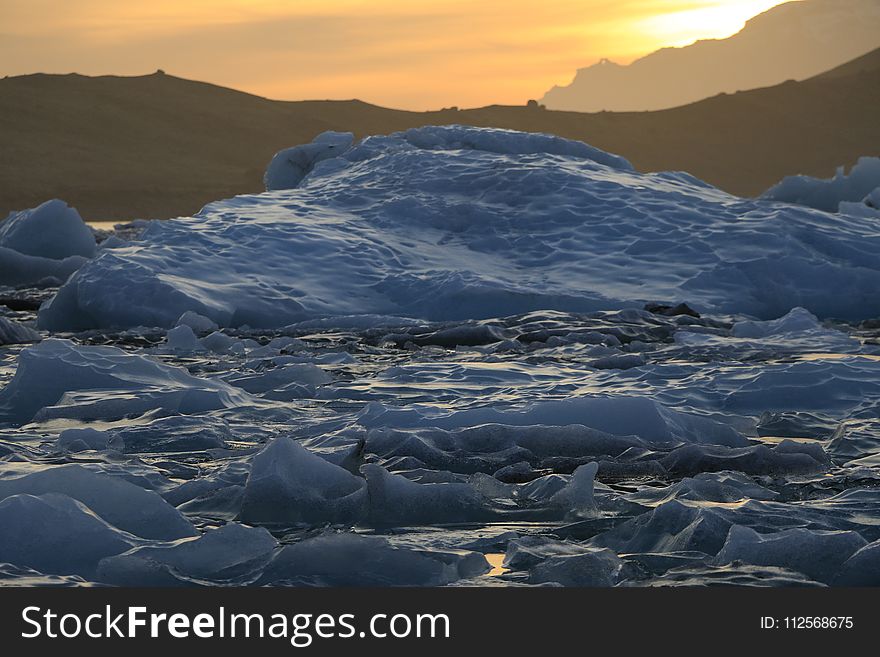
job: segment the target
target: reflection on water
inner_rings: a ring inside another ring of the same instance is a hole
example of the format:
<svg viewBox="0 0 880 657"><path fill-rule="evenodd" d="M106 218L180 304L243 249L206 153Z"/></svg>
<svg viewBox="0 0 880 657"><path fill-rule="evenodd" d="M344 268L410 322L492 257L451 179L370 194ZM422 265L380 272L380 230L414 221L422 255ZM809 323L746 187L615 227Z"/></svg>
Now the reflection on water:
<svg viewBox="0 0 880 657"><path fill-rule="evenodd" d="M509 572L503 565L505 554L501 553L493 553L484 555L492 568L487 574L487 576L499 576Z"/></svg>

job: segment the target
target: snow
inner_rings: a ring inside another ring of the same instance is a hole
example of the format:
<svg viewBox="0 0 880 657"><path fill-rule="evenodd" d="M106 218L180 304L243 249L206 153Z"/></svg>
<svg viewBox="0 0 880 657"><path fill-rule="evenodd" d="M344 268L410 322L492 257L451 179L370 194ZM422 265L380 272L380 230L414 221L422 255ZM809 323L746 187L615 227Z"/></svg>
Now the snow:
<svg viewBox="0 0 880 657"><path fill-rule="evenodd" d="M821 179L800 175L788 177L765 192L762 198L807 206L829 212L848 209L853 202L862 202L862 205L869 205L868 201L874 198L880 188L880 157L861 157L847 175L843 167L839 168L835 176L829 179ZM875 209L879 206L874 204Z"/></svg>
<svg viewBox="0 0 880 657"><path fill-rule="evenodd" d="M150 223L136 243L104 252L84 266L39 313L39 326L49 330L175 325L185 312L197 313L222 327L278 328L336 316L392 316L440 320L477 319L540 310L587 311L640 306L649 301L686 299L696 310L745 313L763 319L779 317L798 305L817 315L859 319L880 315L878 250L880 239L874 220L759 200L737 199L683 173L638 174L621 158L560 138L498 130L450 126L422 128L361 141L346 150L339 137L327 134L305 148L295 187L211 203L193 217Z"/></svg>

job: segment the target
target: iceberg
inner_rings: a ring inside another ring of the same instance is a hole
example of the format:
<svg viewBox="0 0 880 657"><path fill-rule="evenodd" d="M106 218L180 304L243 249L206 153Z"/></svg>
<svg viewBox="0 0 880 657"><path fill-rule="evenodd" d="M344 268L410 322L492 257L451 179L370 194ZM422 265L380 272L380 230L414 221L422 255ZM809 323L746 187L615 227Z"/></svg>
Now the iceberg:
<svg viewBox="0 0 880 657"><path fill-rule="evenodd" d="M39 327L53 331L144 326L172 327L189 311L223 327L275 328L336 316L392 316L439 320L474 319L545 310L582 312L640 306L647 302L687 298L696 311L735 312L770 320L800 305L820 317L859 319L880 315L880 266L876 260L880 239L874 220L762 200L737 199L684 173L639 174L623 159L576 141L504 130L451 126L420 128L348 144L348 137L324 135L308 146L273 161L268 178L272 191L211 203L194 216L149 224L137 242L104 251L74 274L39 314Z"/></svg>
<svg viewBox="0 0 880 657"><path fill-rule="evenodd" d="M880 189L880 157L861 157L848 175L841 166L833 178L823 179L800 175L788 177L764 193L765 199L802 205L830 212L846 211L852 202L862 202L866 206L871 206L871 201Z"/></svg>
<svg viewBox="0 0 880 657"><path fill-rule="evenodd" d="M91 258L95 255L97 246L94 235L75 209L67 206L63 201L55 199L46 202L36 208L12 213L0 224L0 247L13 250L28 256L57 260L62 260L74 256Z"/></svg>

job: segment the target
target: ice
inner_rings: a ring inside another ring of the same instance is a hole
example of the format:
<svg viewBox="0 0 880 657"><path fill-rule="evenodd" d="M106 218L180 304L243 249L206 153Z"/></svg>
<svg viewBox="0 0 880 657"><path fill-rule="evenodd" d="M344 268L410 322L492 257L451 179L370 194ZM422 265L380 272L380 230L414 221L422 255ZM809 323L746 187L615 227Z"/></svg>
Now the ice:
<svg viewBox="0 0 880 657"><path fill-rule="evenodd" d="M485 573L489 568L484 556L471 552L444 552L412 549L392 546L385 538L347 533L329 533L285 546L267 567L259 583L277 585L366 586L439 586Z"/></svg>
<svg viewBox="0 0 880 657"><path fill-rule="evenodd" d="M672 485L660 488L651 488L645 487L634 493L627 495L628 500L652 507L672 500L708 501L722 503L734 503L750 499L765 500L773 500L778 498L779 494L758 484L749 477L741 473L733 471L722 471L714 473L701 472L693 477L687 477Z"/></svg>
<svg viewBox="0 0 880 657"><path fill-rule="evenodd" d="M194 331L205 333L209 333L215 331L219 328L216 323L208 318L188 310L180 316L176 322L176 326L187 326Z"/></svg>
<svg viewBox="0 0 880 657"><path fill-rule="evenodd" d="M259 394L281 390L292 384L302 386L315 386L327 384L333 380L331 376L317 366L310 364L291 364L258 373L228 378L227 382L252 394Z"/></svg>
<svg viewBox="0 0 880 657"><path fill-rule="evenodd" d="M820 179L801 175L788 177L764 193L763 198L772 200L798 204L830 212L838 212L842 203L867 201L872 193L880 187L880 157L861 157L848 175L841 166L834 177L829 179Z"/></svg>
<svg viewBox="0 0 880 657"><path fill-rule="evenodd" d="M749 528L735 525L730 530L726 541L716 558L716 563L723 564L739 561L755 565L784 567L803 573L814 580L830 583L846 561L868 543L858 533L843 531L817 531L800 528L795 528L769 534L761 534Z"/></svg>
<svg viewBox="0 0 880 657"><path fill-rule="evenodd" d="M548 136L489 129L450 126L424 128L363 140L348 149L332 147L339 136L325 136L300 150L306 162L294 165L294 178L309 170L295 187L211 203L195 216L151 223L131 246L106 250L76 273L39 313L39 326L51 330L146 326L172 327L185 312L197 313L222 327L278 328L338 316L392 316L440 320L479 319L543 310L586 312L686 299L694 310L743 313L762 319L779 317L798 305L821 317L861 319L880 315L880 301L873 292L880 284L880 269L874 256L880 243L874 220L761 200L738 199L682 173L641 174L622 159L581 143Z"/></svg>
<svg viewBox="0 0 880 657"><path fill-rule="evenodd" d="M606 455L617 455L632 447L644 446L644 442L629 436L615 436L580 425L558 426L531 425L527 426L513 426L497 424L484 424L463 429L449 430L438 429L402 430L379 428L371 430L367 436L367 448L373 453L387 459L397 456L412 456L427 466L467 474L477 472L491 473L514 464L524 462L539 466L543 460L553 457L568 457L575 458Z"/></svg>
<svg viewBox="0 0 880 657"><path fill-rule="evenodd" d="M875 584L880 526L880 366L876 196L841 203L839 213L728 195L682 173L640 174L619 158L565 139L495 130L431 127L354 142L348 135L331 135L278 156L271 167L274 191L215 202L195 216L102 231L108 243L55 294L65 262L4 250L0 271L18 267L27 282L15 290L0 282L0 333L37 342L0 347L0 549L0 583L145 586L354 585L632 586L685 585L797 586ZM84 539L65 566L61 538L74 542ZM486 556L506 568L488 576ZM34 263L49 263L42 281Z"/></svg>
<svg viewBox="0 0 880 657"><path fill-rule="evenodd" d="M735 323L732 328L732 336L736 338L764 338L792 333L800 333L810 331L820 331L824 329L814 314L802 308L794 308L786 315L778 319L766 321L743 321Z"/></svg>
<svg viewBox="0 0 880 657"><path fill-rule="evenodd" d="M20 494L7 497L0 502L0 526L4 527L0 535L0 561L38 570L42 573L94 577L95 568L102 558L124 552L137 543L132 537L114 528L94 514L83 504L65 495L49 494L38 496Z"/></svg>
<svg viewBox="0 0 880 657"><path fill-rule="evenodd" d="M318 162L331 158L335 158L350 148L354 140L354 134L346 132L325 132L315 138L312 143L288 148L276 153L269 165L264 176L264 183L267 191L290 189L297 187L301 182L314 168Z"/></svg>
<svg viewBox="0 0 880 657"><path fill-rule="evenodd" d="M679 447L661 458L660 462L666 471L672 474L683 476L704 472L716 472L733 469L746 474L765 475L802 474L820 472L827 468L829 460L821 446L784 441L771 448L765 445L758 445L742 448L730 448L719 446L706 446L690 445Z"/></svg>
<svg viewBox="0 0 880 657"><path fill-rule="evenodd" d="M183 323L168 331L166 335L165 350L172 352L191 353L205 350L203 344L199 341L191 327Z"/></svg>
<svg viewBox="0 0 880 657"><path fill-rule="evenodd" d="M659 506L591 539L588 544L595 547L607 547L619 553L698 552L714 555L722 548L729 529L733 523L719 511L713 508L688 506L674 499Z"/></svg>
<svg viewBox="0 0 880 657"><path fill-rule="evenodd" d="M574 471L568 484L550 498L550 502L565 509L567 516L576 518L593 516L597 514L597 509L594 497L594 482L598 469L598 464L594 462L579 467Z"/></svg>
<svg viewBox="0 0 880 657"><path fill-rule="evenodd" d="M0 345L38 342L42 339L39 333L31 328L20 323L0 316Z"/></svg>
<svg viewBox="0 0 880 657"><path fill-rule="evenodd" d="M231 523L222 527L208 531L196 539L179 541L168 545L137 547L123 554L103 559L100 563L97 572L97 580L120 586L152 586L189 581L233 582L242 584L256 578L271 558L278 544L269 532L262 528L254 528L235 523Z"/></svg>
<svg viewBox="0 0 880 657"><path fill-rule="evenodd" d="M25 255L56 260L61 260L73 256L88 258L94 257L96 250L96 242L91 229L85 224L77 211L59 200L55 199L46 202L36 208L12 213L0 224L0 247L13 250Z"/></svg>
<svg viewBox="0 0 880 657"><path fill-rule="evenodd" d="M875 541L855 552L843 565L833 583L838 586L880 586L880 541Z"/></svg>
<svg viewBox="0 0 880 657"><path fill-rule="evenodd" d="M0 422L23 424L30 421L40 410L58 403L70 391L114 390L138 394L139 399L124 399L106 412L121 418L133 411L164 407L187 413L248 404L247 396L237 388L218 382L194 377L182 369L162 364L144 356L134 355L114 347L78 346L67 340L49 339L22 351L14 377L0 393ZM150 393L156 393L151 400Z"/></svg>
<svg viewBox="0 0 880 657"><path fill-rule="evenodd" d="M109 433L91 428L75 428L62 431L57 441L58 449L72 452L76 452L88 450L94 450L101 451L111 449L121 451L124 445L121 440L115 440Z"/></svg>
<svg viewBox="0 0 880 657"><path fill-rule="evenodd" d="M293 439L283 436L275 439L253 458L250 474L245 487L240 519L249 524L298 525L350 524L360 519L365 512L368 497L366 481L310 452Z"/></svg>
<svg viewBox="0 0 880 657"><path fill-rule="evenodd" d="M88 470L78 464L46 468L23 476L0 479L0 499L23 494L38 496L46 494L62 494L78 500L108 523L119 529L144 538L169 540L196 535L196 531L191 522L155 492L147 490L120 478Z"/></svg>
<svg viewBox="0 0 880 657"><path fill-rule="evenodd" d="M116 444L120 450L130 453L195 452L214 449L225 449L234 438L231 428L224 420L210 416L197 415L193 416L172 416L158 419L145 424L135 424L110 429L106 432L112 444Z"/></svg>
<svg viewBox="0 0 880 657"><path fill-rule="evenodd" d="M65 282L71 274L80 268L87 260L80 256L73 256L60 260L25 255L11 249L0 247L0 285L9 286L17 286L32 285L36 287L55 287Z"/></svg>
<svg viewBox="0 0 880 657"><path fill-rule="evenodd" d="M536 584L549 583L557 583L564 586L585 587L610 587L617 583L620 574L624 564L613 551L605 549L594 549L586 550L583 554L564 556L554 556L536 565L529 573L529 581Z"/></svg>
<svg viewBox="0 0 880 657"><path fill-rule="evenodd" d="M545 401L536 403L521 411L510 411L487 407L447 414L426 414L410 411L398 411L377 407L369 408L359 421L366 426L407 428L423 426L447 430L489 424L519 426L550 425L579 425L617 436L636 437L648 443L664 444L687 443L691 442L732 446L744 446L748 441L732 428L707 418L671 410L648 398L621 396L613 397L585 396L556 401Z"/></svg>
<svg viewBox="0 0 880 657"><path fill-rule="evenodd" d="M366 478L369 507L368 521L372 524L398 526L455 523L485 521L493 517L487 499L468 483L416 483L400 475L392 474L379 465L368 464L361 468Z"/></svg>

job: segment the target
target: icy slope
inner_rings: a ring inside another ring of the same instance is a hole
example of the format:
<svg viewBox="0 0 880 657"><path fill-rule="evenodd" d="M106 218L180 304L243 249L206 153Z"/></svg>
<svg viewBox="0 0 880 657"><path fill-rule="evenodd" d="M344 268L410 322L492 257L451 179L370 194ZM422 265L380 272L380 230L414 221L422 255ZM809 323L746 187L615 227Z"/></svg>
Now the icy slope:
<svg viewBox="0 0 880 657"><path fill-rule="evenodd" d="M426 127L388 136L368 138L346 150L347 138L326 134L310 145L280 153L266 174L273 186L288 181L297 187L211 203L195 217L152 223L137 243L108 250L82 268L40 312L39 325L47 330L173 325L184 312L193 311L223 326L279 327L303 320L340 315L384 314L439 320L500 316L542 309L581 311L626 307L646 301L687 301L698 310L745 313L772 319L799 305L821 316L860 318L880 315L880 261L880 229L873 218L836 215L794 206L735 198L682 173L640 174L624 160L578 142L517 132L459 127Z"/></svg>

